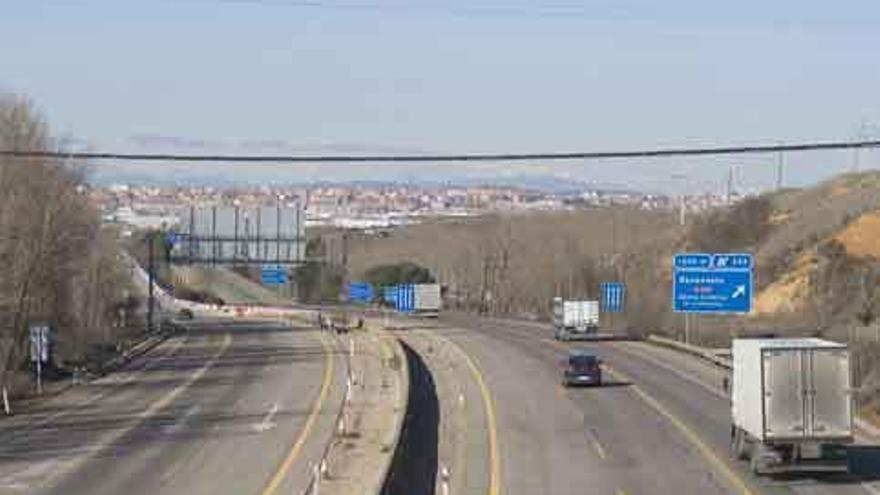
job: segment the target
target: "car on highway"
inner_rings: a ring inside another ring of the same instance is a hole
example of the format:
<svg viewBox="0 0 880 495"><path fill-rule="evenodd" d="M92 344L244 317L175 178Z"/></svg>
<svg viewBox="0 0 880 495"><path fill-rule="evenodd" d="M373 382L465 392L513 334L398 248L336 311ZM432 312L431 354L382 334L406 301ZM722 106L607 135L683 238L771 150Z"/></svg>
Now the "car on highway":
<svg viewBox="0 0 880 495"><path fill-rule="evenodd" d="M602 361L596 354L583 350L571 350L561 364L563 377L562 382L564 386L587 385L600 386L602 383L602 371L601 367Z"/></svg>

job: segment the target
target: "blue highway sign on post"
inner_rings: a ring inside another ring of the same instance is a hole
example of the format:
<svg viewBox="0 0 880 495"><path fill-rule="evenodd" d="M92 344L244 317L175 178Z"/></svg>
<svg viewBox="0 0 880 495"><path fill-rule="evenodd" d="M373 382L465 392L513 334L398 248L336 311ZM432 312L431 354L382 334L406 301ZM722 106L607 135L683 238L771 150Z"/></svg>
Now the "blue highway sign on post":
<svg viewBox="0 0 880 495"><path fill-rule="evenodd" d="M405 313L413 312L415 308L415 289L413 284L402 284L397 286L397 292L395 304L395 307L397 311Z"/></svg>
<svg viewBox="0 0 880 495"><path fill-rule="evenodd" d="M749 313L752 307L753 256L747 253L681 253L674 256L673 289L673 308L675 312L718 313Z"/></svg>
<svg viewBox="0 0 880 495"><path fill-rule="evenodd" d="M287 271L282 265L263 265L261 272L261 280L264 285L283 285L287 283Z"/></svg>
<svg viewBox="0 0 880 495"><path fill-rule="evenodd" d="M397 295L398 291L397 286L386 286L383 290L383 298L385 302L391 305L396 307Z"/></svg>
<svg viewBox="0 0 880 495"><path fill-rule="evenodd" d="M625 292L626 288L624 284L619 282L604 282L600 284L602 311L606 313L619 313L623 311L625 306Z"/></svg>
<svg viewBox="0 0 880 495"><path fill-rule="evenodd" d="M370 303L374 298L374 293L372 284L365 282L352 282L348 284L348 302Z"/></svg>
<svg viewBox="0 0 880 495"><path fill-rule="evenodd" d="M180 233L174 232L169 232L165 234L166 243L173 247L178 245L181 241L182 237Z"/></svg>

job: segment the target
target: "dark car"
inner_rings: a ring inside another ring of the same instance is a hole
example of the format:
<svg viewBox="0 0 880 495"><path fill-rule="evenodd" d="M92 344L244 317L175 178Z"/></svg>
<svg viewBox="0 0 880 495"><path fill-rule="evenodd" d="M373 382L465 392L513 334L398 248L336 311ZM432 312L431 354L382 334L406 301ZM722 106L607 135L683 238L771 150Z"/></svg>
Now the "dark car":
<svg viewBox="0 0 880 495"><path fill-rule="evenodd" d="M563 385L567 386L578 385L591 385L598 386L602 384L602 379L601 360L597 355L584 351L576 350L570 352L566 359L562 361L563 375Z"/></svg>

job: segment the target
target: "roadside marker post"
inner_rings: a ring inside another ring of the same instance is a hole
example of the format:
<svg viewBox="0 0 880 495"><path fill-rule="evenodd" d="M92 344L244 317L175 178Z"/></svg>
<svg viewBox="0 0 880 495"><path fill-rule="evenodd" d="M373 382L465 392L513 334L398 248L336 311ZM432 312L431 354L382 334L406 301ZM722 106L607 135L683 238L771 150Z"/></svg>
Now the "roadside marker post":
<svg viewBox="0 0 880 495"><path fill-rule="evenodd" d="M320 490L319 485L320 487L321 474L320 465L316 464L313 469L314 485L313 495L319 495Z"/></svg>
<svg viewBox="0 0 880 495"><path fill-rule="evenodd" d="M2 397L4 406L5 414L8 416L12 415L11 414L11 409L8 398L8 394L6 386L2 386Z"/></svg>

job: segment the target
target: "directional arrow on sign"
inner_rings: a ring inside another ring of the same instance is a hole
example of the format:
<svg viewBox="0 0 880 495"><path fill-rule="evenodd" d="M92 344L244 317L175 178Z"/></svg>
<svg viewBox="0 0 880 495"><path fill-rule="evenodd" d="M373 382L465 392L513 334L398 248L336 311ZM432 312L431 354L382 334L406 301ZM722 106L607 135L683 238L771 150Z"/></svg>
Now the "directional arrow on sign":
<svg viewBox="0 0 880 495"><path fill-rule="evenodd" d="M746 286L744 285L738 285L735 290L731 296L732 299L735 298L739 297L744 295L745 293Z"/></svg>

